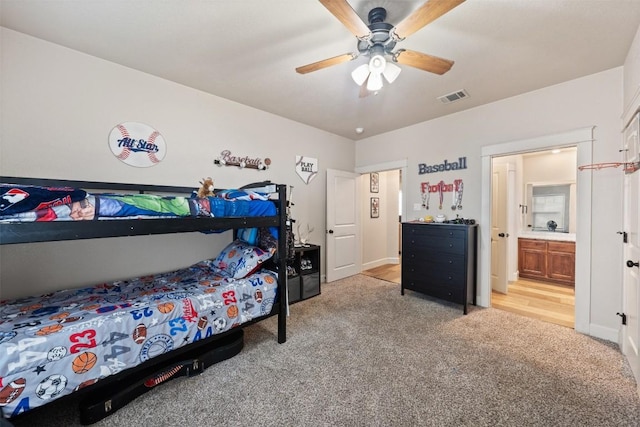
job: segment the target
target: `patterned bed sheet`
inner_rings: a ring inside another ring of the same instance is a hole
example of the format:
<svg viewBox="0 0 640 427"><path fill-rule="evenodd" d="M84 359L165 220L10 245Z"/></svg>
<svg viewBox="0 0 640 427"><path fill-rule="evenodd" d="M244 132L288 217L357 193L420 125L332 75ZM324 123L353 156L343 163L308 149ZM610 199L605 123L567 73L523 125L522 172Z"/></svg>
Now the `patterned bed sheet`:
<svg viewBox="0 0 640 427"><path fill-rule="evenodd" d="M270 314L277 296L277 275L269 270L263 269L243 279L231 279L227 273L212 266L208 259L183 269L129 280L106 283L80 289L64 290L36 297L0 301L0 406L5 416L10 418L95 383L102 379L138 365L154 357L210 336L221 333L253 319Z"/></svg>

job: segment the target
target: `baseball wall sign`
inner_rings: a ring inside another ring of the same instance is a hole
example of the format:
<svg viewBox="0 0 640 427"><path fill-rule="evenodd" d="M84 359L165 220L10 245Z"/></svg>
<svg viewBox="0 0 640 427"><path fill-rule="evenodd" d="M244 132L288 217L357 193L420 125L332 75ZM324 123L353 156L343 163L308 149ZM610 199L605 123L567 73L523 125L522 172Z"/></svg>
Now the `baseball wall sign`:
<svg viewBox="0 0 640 427"><path fill-rule="evenodd" d="M114 127L109 134L109 146L112 152L118 159L131 166L140 167L148 167L153 166L164 159L166 152L166 144L161 134L156 130L146 124L134 122L125 122Z"/></svg>
<svg viewBox="0 0 640 427"><path fill-rule="evenodd" d="M303 181L307 184L317 175L318 171L318 160L315 158L306 157L297 155L295 168L297 173Z"/></svg>

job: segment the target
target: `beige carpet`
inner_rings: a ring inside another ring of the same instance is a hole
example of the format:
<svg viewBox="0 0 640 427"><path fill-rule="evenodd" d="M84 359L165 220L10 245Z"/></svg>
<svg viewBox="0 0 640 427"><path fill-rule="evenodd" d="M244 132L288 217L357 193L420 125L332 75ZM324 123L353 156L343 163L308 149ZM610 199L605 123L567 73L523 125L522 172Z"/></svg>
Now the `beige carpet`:
<svg viewBox="0 0 640 427"><path fill-rule="evenodd" d="M189 379L180 378L158 387L102 421L97 426L504 426L639 426L640 401L629 366L616 345L579 334L573 330L493 309L472 308L465 317L460 306L441 302L409 291L401 297L398 285L362 275L323 285L321 296L292 305L286 344L278 344L276 338L276 318L246 328L244 351L233 358L209 368L203 375ZM79 425L73 402L52 405L16 421L16 426L70 426Z"/></svg>

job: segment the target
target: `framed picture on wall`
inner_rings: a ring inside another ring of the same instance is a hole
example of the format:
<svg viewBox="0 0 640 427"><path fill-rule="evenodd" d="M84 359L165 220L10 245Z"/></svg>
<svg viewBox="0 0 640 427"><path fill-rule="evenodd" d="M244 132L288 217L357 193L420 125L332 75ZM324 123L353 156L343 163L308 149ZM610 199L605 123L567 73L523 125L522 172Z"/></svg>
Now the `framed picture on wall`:
<svg viewBox="0 0 640 427"><path fill-rule="evenodd" d="M378 218L379 216L379 198L377 197L371 197L370 200L370 217L373 218Z"/></svg>
<svg viewBox="0 0 640 427"><path fill-rule="evenodd" d="M370 174L370 192L373 193L378 193L379 191L379 174L375 172Z"/></svg>

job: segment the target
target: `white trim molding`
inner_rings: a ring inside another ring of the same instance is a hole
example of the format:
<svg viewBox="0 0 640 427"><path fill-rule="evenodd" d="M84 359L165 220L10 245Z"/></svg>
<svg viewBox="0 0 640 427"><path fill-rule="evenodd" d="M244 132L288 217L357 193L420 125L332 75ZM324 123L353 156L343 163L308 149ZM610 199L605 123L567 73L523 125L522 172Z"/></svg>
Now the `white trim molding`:
<svg viewBox="0 0 640 427"><path fill-rule="evenodd" d="M491 214L491 180L492 158L505 155L509 155L569 146L577 146L577 164L591 164L593 159L594 126L591 126L562 133L506 142L482 147L481 152L482 176L482 187L480 233L479 287L477 293L478 306L490 307L491 298L491 284L490 280L491 268L490 224ZM592 185L592 170L586 170L577 175L577 211L581 213L577 218L576 231L575 326L576 331L590 335L591 329L590 316L591 276L591 245Z"/></svg>

